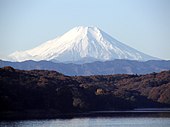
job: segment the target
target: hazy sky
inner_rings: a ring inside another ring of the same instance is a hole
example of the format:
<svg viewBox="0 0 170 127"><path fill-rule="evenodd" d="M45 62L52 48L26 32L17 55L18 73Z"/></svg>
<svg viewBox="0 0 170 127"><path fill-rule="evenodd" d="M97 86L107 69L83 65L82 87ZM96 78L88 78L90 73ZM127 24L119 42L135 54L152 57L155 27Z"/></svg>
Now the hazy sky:
<svg viewBox="0 0 170 127"><path fill-rule="evenodd" d="M164 59L170 59L170 0L0 0L0 56L1 58L17 50L24 50L32 48L46 41L54 38L61 35L76 26L82 25L85 26L96 26L98 27L118 40L138 50L150 55Z"/></svg>

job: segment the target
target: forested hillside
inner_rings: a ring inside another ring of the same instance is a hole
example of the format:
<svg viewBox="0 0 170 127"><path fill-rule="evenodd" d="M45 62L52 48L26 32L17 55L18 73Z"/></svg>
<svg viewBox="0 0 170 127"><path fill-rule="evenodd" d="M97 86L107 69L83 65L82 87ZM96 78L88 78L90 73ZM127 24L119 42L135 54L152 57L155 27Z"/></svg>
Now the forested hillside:
<svg viewBox="0 0 170 127"><path fill-rule="evenodd" d="M154 73L143 75L130 75L126 74L108 75L84 76L66 76L62 74L55 71L39 70L23 71L25 70L17 70L13 68L8 66L0 69L0 112L9 111L41 110L46 111L54 111L58 113L81 112L91 111L98 110L127 110L137 108L151 108L170 107L170 71L165 71L158 73Z"/></svg>

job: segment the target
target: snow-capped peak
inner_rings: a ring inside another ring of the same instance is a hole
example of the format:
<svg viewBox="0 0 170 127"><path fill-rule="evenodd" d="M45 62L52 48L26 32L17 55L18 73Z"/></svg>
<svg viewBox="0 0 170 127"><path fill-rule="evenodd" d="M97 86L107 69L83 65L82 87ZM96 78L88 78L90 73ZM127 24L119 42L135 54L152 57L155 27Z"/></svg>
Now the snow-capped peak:
<svg viewBox="0 0 170 127"><path fill-rule="evenodd" d="M52 40L46 42L35 48L28 50L14 53L8 56L15 61L36 60L34 61L45 60L51 60L63 62L76 62L80 61L84 63L85 62L89 62L99 60L99 61L103 61L117 59L121 59L140 60L144 60L157 59L155 58L140 52L120 42L113 38L109 35L98 28L96 27L89 27L79 26L72 29L63 35Z"/></svg>

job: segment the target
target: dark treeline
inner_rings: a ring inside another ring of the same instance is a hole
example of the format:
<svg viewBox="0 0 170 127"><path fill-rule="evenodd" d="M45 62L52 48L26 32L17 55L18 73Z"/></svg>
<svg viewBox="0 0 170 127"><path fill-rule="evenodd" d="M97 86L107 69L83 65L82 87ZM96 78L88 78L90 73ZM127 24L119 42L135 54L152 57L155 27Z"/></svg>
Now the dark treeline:
<svg viewBox="0 0 170 127"><path fill-rule="evenodd" d="M170 107L170 71L165 71L158 73L154 73L143 75L130 75L126 74L106 75L84 76L66 76L62 74L55 71L39 70L33 70L29 71L21 70L17 70L13 68L8 66L9 67L0 68L0 112L13 111L21 112L22 111L43 111L59 113L68 113L83 112L101 110L127 110L137 108L155 108Z"/></svg>

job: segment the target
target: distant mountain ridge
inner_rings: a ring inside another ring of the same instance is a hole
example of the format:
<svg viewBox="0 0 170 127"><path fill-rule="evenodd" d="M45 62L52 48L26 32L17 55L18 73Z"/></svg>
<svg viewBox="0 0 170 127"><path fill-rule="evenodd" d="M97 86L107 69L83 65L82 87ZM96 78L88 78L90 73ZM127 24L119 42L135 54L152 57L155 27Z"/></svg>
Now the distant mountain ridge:
<svg viewBox="0 0 170 127"><path fill-rule="evenodd" d="M99 61L91 63L81 64L76 64L70 63L64 64L66 63L56 63L49 61L33 61L15 62L4 61L0 60L0 67L9 66L11 66L17 69L28 70L38 69L45 70L54 70L64 74L67 75L73 76L74 75L99 75L118 74L145 74L155 72L160 72L166 70L170 70L170 60L164 61L166 60L152 60L143 62L139 61L131 60L118 60L117 58L117 60L101 62Z"/></svg>
<svg viewBox="0 0 170 127"><path fill-rule="evenodd" d="M89 27L79 26L72 29L66 33L61 36L54 39L46 42L37 47L34 48L29 50L23 51L17 51L9 55L8 58L12 61L17 61L21 62L22 61L31 60L38 61L43 60L68 63L68 62L73 63L87 63L97 61L105 61L117 59L139 60L140 61L153 60L157 60L159 59L145 54L118 41L100 29L96 27Z"/></svg>

